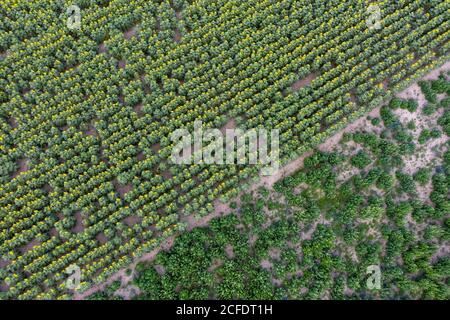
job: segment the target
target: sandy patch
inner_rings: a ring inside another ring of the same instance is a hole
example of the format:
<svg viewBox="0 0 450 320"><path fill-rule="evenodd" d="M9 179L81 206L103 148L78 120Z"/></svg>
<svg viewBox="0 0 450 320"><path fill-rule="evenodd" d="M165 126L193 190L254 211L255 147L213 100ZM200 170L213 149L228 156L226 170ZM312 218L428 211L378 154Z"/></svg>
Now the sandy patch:
<svg viewBox="0 0 450 320"><path fill-rule="evenodd" d="M318 150L325 152L332 152L338 145L342 138L345 133L354 133L361 130L361 128L368 128L368 123L367 116L370 116L372 118L380 118L380 112L381 106L379 106L371 111L371 112L353 122L348 125L343 129L339 131L331 137L326 140L325 142L318 146Z"/></svg>
<svg viewBox="0 0 450 320"><path fill-rule="evenodd" d="M175 31L174 38L173 38L175 42L179 43L181 41L182 37L182 36L179 30L177 28Z"/></svg>
<svg viewBox="0 0 450 320"><path fill-rule="evenodd" d="M136 285L127 285L126 287L120 288L116 291L114 295L122 297L125 300L130 300L134 297L140 294L141 291L140 290Z"/></svg>
<svg viewBox="0 0 450 320"><path fill-rule="evenodd" d="M235 256L233 249L233 248L229 243L227 246L226 244L225 250L226 254L229 259L233 259Z"/></svg>
<svg viewBox="0 0 450 320"><path fill-rule="evenodd" d="M265 259L263 259L260 264L261 266L264 270L271 271L273 267L272 261L271 263L269 260Z"/></svg>

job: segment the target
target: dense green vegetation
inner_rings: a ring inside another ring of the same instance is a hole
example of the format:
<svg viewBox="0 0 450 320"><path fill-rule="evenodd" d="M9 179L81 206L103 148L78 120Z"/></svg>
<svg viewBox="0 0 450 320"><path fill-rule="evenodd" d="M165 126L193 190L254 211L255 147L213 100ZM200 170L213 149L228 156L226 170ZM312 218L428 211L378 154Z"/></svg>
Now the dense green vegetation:
<svg viewBox="0 0 450 320"><path fill-rule="evenodd" d="M81 292L102 281L186 228L186 215L204 216L214 210L214 200L228 201L251 183L261 167L241 165L173 165L169 160L174 143L169 138L173 131L184 127L192 131L194 120L201 120L206 128L221 128L231 122L244 129L261 127L280 130L281 157L284 162L301 154L425 74L449 60L449 39L448 0L377 1L381 15L381 29L370 29L367 24L369 1L313 0L84 0L76 1L82 11L81 29L68 29L66 10L74 1L42 1L2 0L0 19L0 290L3 297L13 299L68 299L75 293L66 287L67 267L74 265L81 267ZM322 214L339 213L335 227L321 223L303 249L304 259L297 265L292 252L280 246L296 225L285 219L271 227L267 235L259 227L260 249L234 247L237 261L229 260L212 275L199 274L198 290L189 286L184 278L148 282L164 296L247 296L296 297L296 288L308 287L307 297L320 297L331 287L330 295L341 296L345 272L348 285L357 293L361 266L342 267L349 261L333 252L339 234L348 229L360 208L368 218L380 215L380 202L386 203L388 215L396 224L409 208L425 219L441 219L449 209L443 193L448 179L444 173L432 173L434 205L426 208L398 204L388 199L366 199L350 193L353 188L364 189L375 183L388 191L399 186L406 194L415 194L414 179L400 172L386 173L387 166L400 169L401 156L414 150L406 128L398 127L387 106L380 116L399 143L362 134L351 137L369 149L351 159L356 169L375 170L354 177L346 186L338 187L332 168L338 163L327 162L322 155L311 158L308 168L323 166L323 170L308 170L277 187L291 206L299 206L291 219L310 224ZM404 259L408 274L400 274L386 261L388 279L397 277L412 287L406 294L442 297L441 267L426 273L418 290L409 275L421 268L432 249L415 243L405 228L386 226L385 238L392 238L391 256L411 251ZM274 272L284 284L296 265L306 275L284 291L268 284L269 274L257 268L266 248L273 245L288 252ZM442 80L421 86L430 102L426 112L432 113L450 102L439 102L438 95L450 89ZM349 230L348 241L355 241L357 254L374 259L378 246L358 237L365 232ZM226 234L216 229L193 231L197 235L213 232L228 238L213 240L212 248L220 248L226 239L236 246L248 236L237 232ZM296 197L292 188L305 179L315 187ZM443 134L449 134L449 112L441 120ZM244 228L265 220L246 217ZM238 222L231 217L223 220L225 230ZM437 136L437 132L423 133L423 143ZM245 278L266 286L257 291ZM418 106L408 102L399 106L411 111ZM313 79L296 90L294 84L305 79ZM208 252L204 264L220 255ZM178 294L172 285L178 282L184 283ZM188 234L177 243L190 243ZM337 282L324 274L337 273ZM433 240L440 229L428 232ZM193 271L187 264L181 274Z"/></svg>
<svg viewBox="0 0 450 320"><path fill-rule="evenodd" d="M344 136L335 152L327 153L317 151L305 160L303 168L276 183L273 190L261 187L256 191L242 195L231 214L213 220L208 228L198 228L179 237L169 252L161 252L154 261L140 264L136 268L137 276L133 283L142 291L135 299L321 299L449 299L450 258L448 252L450 237L450 153L448 140L443 146L445 151L437 153L438 165L419 168L411 175L404 171L406 155L403 150L413 149L412 153L419 152L420 145L412 139L402 137L409 134L394 113L390 112L386 122L395 126L384 126L378 135L368 128ZM367 268L371 265L381 266L381 289L368 289L366 282L368 277ZM423 201L417 195L417 189L431 181L430 192ZM346 146L355 143L363 148L353 157L346 157ZM345 180L339 177L356 163L359 170ZM437 123L443 124L444 115ZM119 297L107 295L102 298Z"/></svg>

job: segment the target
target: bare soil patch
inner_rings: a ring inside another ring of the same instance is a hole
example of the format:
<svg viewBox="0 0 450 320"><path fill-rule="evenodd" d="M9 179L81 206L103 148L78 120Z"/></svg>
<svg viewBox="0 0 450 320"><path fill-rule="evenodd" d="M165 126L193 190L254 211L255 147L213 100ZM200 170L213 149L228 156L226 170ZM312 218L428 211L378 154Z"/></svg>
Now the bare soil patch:
<svg viewBox="0 0 450 320"><path fill-rule="evenodd" d="M77 233L83 232L85 227L84 228L82 216L81 212L76 212L75 215L76 220L76 224L74 228L73 227L72 232Z"/></svg>
<svg viewBox="0 0 450 320"><path fill-rule="evenodd" d="M23 172L28 171L28 160L26 159L19 159L17 162L19 169L15 172L13 173L11 178L13 179L20 175Z"/></svg>
<svg viewBox="0 0 450 320"><path fill-rule="evenodd" d="M272 261L271 263L269 260L265 259L261 261L261 266L264 270L271 271L273 267Z"/></svg>
<svg viewBox="0 0 450 320"><path fill-rule="evenodd" d="M134 110L139 117L141 117L143 114L142 110L143 106L143 104L137 104L134 108Z"/></svg>
<svg viewBox="0 0 450 320"><path fill-rule="evenodd" d="M125 194L133 189L133 185L131 184L127 184L123 186L118 183L116 179L113 182L113 184L115 187L117 191L122 199L124 198Z"/></svg>
<svg viewBox="0 0 450 320"><path fill-rule="evenodd" d="M41 244L41 242L36 239L33 239L33 240L24 246L20 247L19 250L22 254L23 254L29 251L35 247L36 246L40 246Z"/></svg>
<svg viewBox="0 0 450 320"><path fill-rule="evenodd" d="M106 53L107 51L105 43L101 43L98 47L98 51L101 55L101 53Z"/></svg>
<svg viewBox="0 0 450 320"><path fill-rule="evenodd" d="M16 118L12 117L11 116L8 120L8 122L11 127L12 129L13 127L13 129L18 127L18 122Z"/></svg>
<svg viewBox="0 0 450 320"><path fill-rule="evenodd" d="M131 38L136 36L138 30L138 26L136 25L124 32L125 39L130 40Z"/></svg>
<svg viewBox="0 0 450 320"><path fill-rule="evenodd" d="M226 130L229 129L235 129L236 127L236 122L235 118L232 118L227 121L227 122L220 130L224 135L226 134Z"/></svg>
<svg viewBox="0 0 450 320"><path fill-rule="evenodd" d="M145 154L142 152L141 152L137 154L137 159L138 161L142 161L145 160Z"/></svg>
<svg viewBox="0 0 450 320"><path fill-rule="evenodd" d="M233 259L235 256L233 249L233 248L229 243L225 248L225 250L226 254L229 259Z"/></svg>
<svg viewBox="0 0 450 320"><path fill-rule="evenodd" d="M174 37L174 41L178 43L181 41L182 37L182 36L179 30L177 28L175 31Z"/></svg>
<svg viewBox="0 0 450 320"><path fill-rule="evenodd" d="M108 242L108 238L106 236L103 232L101 232L97 234L95 238L96 238L97 242L98 240L101 245L102 245Z"/></svg>
<svg viewBox="0 0 450 320"><path fill-rule="evenodd" d="M129 216L123 219L123 222L126 224L130 227L131 227L136 224L141 222L142 220L143 219L136 215L131 215L133 216Z"/></svg>
<svg viewBox="0 0 450 320"><path fill-rule="evenodd" d="M292 90L297 91L302 88L309 85L313 80L317 78L317 74L315 73L311 73L306 77L296 81L292 86L291 85Z"/></svg>
<svg viewBox="0 0 450 320"><path fill-rule="evenodd" d="M4 268L11 263L10 262L10 261L2 259L0 259L0 268Z"/></svg>

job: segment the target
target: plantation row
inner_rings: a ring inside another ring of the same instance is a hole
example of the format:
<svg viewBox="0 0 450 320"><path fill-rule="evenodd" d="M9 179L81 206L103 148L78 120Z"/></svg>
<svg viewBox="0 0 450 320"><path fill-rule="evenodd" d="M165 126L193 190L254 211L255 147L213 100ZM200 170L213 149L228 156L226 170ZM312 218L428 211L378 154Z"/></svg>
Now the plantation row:
<svg viewBox="0 0 450 320"><path fill-rule="evenodd" d="M448 4L444 1L420 1L380 2L382 29L370 31L367 25L367 4L360 1L271 1L267 0L231 1L86 1L82 3L82 28L78 31L66 28L65 8L72 3L43 1L20 3L6 0L0 36L0 50L5 50L0 65L0 150L0 257L0 283L4 282L8 297L27 298L66 298L70 293L64 286L66 268L74 263L82 268L82 290L105 279L137 257L163 243L166 238L185 229L185 214L205 215L213 210L213 202L220 197L228 200L260 169L254 166L172 165L169 160L173 146L169 134L180 128L193 129L194 120L202 120L204 127L222 128L232 119L242 128L280 129L281 155L284 161L299 155L418 77L448 60L449 40ZM297 90L293 90L293 83L311 76L314 80ZM41 21L45 28L27 28L33 19ZM24 11L29 14L29 20L23 21Z"/></svg>

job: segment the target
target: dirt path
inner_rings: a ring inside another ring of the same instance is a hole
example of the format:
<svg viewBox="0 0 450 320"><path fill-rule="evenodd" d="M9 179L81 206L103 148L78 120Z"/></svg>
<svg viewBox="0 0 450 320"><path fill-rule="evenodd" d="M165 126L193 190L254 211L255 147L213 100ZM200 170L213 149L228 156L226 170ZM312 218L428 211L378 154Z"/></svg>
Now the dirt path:
<svg viewBox="0 0 450 320"><path fill-rule="evenodd" d="M83 293L77 293L73 296L75 300L81 300L96 292L104 289L115 281L120 280L122 285L118 292L124 299L131 299L132 295L138 293L137 288L131 284L135 274L136 265L141 262L154 260L157 254L162 250L169 250L173 245L176 235L168 238L164 244L156 248L150 252L137 259L129 266L120 270L103 283L94 285L89 289ZM302 167L305 159L313 154L313 151L308 151L298 158L281 168L273 175L260 177L260 181L252 185L246 192L254 191L261 187L271 188L276 182L283 178L292 174ZM339 131L317 147L319 150L329 152L337 145L342 138L343 134L347 132L353 132L357 129L361 128L367 120L367 116L376 117L380 116L381 105L369 113L349 124L343 129ZM194 215L184 217L180 220L187 223L187 232L197 227L206 227L212 219L220 216L229 214L232 210L227 202L226 204L217 199L214 203L214 211L208 215L197 219ZM414 84L396 96L402 97L406 96L413 97L410 95L424 99L420 93L420 88L417 93L418 85ZM429 80L437 78L442 71L446 72L450 71L450 61L437 69L429 73L423 79ZM239 195L234 199L239 205ZM422 106L426 102L418 100ZM127 275L127 270L131 270L131 274Z"/></svg>

